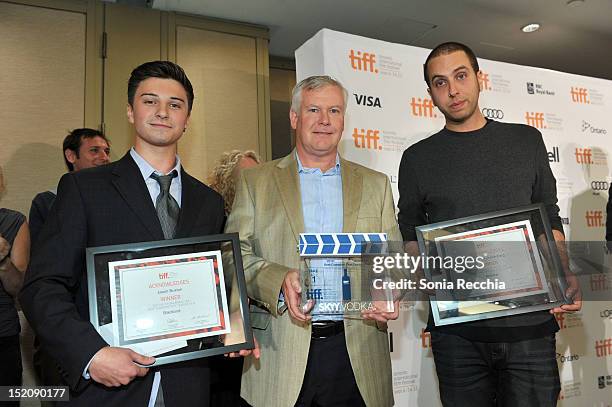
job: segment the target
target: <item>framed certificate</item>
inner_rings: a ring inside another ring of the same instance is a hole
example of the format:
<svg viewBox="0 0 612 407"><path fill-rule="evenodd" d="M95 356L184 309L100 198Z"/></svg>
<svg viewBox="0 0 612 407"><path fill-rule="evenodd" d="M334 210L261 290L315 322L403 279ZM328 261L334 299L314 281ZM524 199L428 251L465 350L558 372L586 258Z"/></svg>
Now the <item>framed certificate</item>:
<svg viewBox="0 0 612 407"><path fill-rule="evenodd" d="M543 205L537 204L528 206L417 227L417 236L424 271L427 281L426 286L433 294L430 298L433 319L436 325L445 325L549 309L569 302L565 295L567 286L566 279L569 269L563 266Z"/></svg>
<svg viewBox="0 0 612 407"><path fill-rule="evenodd" d="M154 356L158 365L253 348L253 340L249 319L247 298L238 237L237 233L209 236L90 248L86 249L90 314L90 321L109 345L129 348L148 356Z"/></svg>

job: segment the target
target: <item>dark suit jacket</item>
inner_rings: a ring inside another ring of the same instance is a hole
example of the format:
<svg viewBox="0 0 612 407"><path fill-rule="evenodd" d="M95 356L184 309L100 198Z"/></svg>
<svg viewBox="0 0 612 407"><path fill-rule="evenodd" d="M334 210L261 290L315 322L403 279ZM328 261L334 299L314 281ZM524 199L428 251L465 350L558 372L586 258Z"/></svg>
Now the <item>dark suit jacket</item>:
<svg viewBox="0 0 612 407"><path fill-rule="evenodd" d="M67 174L60 180L57 198L35 246L20 298L24 312L40 339L43 350L57 361L61 374L71 389L71 405L147 406L152 386L153 372L120 388L107 388L93 381L81 378L84 368L98 350L107 345L89 322L85 252L86 247L159 240L164 238L154 205L138 167L128 153L121 160L104 166ZM182 170L182 205L176 233L177 238L221 233L224 213L222 197ZM205 358L161 367L165 406L200 406L208 404L209 371Z"/></svg>
<svg viewBox="0 0 612 407"><path fill-rule="evenodd" d="M46 191L37 194L32 201L28 220L30 231L30 237L32 243L36 242L39 234L47 218L51 208L55 200L56 196L52 191Z"/></svg>

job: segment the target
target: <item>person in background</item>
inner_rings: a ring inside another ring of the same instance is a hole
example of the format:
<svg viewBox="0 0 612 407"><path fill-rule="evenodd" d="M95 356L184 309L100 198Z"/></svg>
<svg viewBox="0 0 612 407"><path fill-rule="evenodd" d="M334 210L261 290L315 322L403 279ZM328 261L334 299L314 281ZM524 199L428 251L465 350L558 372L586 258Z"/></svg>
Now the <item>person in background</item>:
<svg viewBox="0 0 612 407"><path fill-rule="evenodd" d="M224 198L225 206L225 213L227 217L231 211L235 195L235 191L236 181L240 170L257 166L261 161L258 155L254 151L250 150L242 152L237 149L232 151L223 153L216 165L211 172L208 179L208 185L220 194Z"/></svg>
<svg viewBox="0 0 612 407"><path fill-rule="evenodd" d="M19 212L4 208L0 208L0 386L22 386L22 366L19 336L20 327L15 300L23 284L24 274L29 262L30 246L30 238L28 226L25 216ZM0 406L19 406L19 401L15 402L0 402ZM2 172L0 168L0 192L4 191L4 182Z"/></svg>
<svg viewBox="0 0 612 407"><path fill-rule="evenodd" d="M207 184L222 196L225 203L225 217L229 216L234 199L236 182L241 170L257 166L261 161L257 153L251 150L243 151L234 150L223 153L208 177ZM219 355L211 365L211 406L249 406L240 396L240 385L243 362L243 358L227 358Z"/></svg>
<svg viewBox="0 0 612 407"><path fill-rule="evenodd" d="M104 165L110 162L110 144L108 139L100 131L89 128L78 128L71 131L65 138L63 142L63 153L66 166L69 172L77 171L88 168ZM32 242L35 242L38 235L47 217L56 197L56 189L45 191L37 194L32 201L29 217L29 224Z"/></svg>

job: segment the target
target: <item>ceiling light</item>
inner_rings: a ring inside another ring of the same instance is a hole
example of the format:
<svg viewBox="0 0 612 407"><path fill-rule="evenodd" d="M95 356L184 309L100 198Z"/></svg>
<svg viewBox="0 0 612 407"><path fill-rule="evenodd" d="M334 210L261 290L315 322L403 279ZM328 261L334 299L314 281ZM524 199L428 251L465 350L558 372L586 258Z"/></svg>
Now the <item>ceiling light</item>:
<svg viewBox="0 0 612 407"><path fill-rule="evenodd" d="M570 7L575 7L580 6L586 2L583 0L568 0L566 3L567 6Z"/></svg>
<svg viewBox="0 0 612 407"><path fill-rule="evenodd" d="M530 23L521 28L522 31L526 33L529 33L534 32L540 29L540 24L536 23Z"/></svg>

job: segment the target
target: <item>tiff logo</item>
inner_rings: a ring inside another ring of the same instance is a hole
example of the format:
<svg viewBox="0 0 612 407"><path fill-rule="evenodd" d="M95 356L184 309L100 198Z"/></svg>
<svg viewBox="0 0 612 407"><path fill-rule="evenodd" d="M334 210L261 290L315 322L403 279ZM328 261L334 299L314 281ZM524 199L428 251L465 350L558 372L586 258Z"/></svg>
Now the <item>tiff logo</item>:
<svg viewBox="0 0 612 407"><path fill-rule="evenodd" d="M421 329L421 333L420 335L422 348L425 349L431 348L431 335L428 331L427 333L424 328Z"/></svg>
<svg viewBox="0 0 612 407"><path fill-rule="evenodd" d="M564 313L556 313L554 314L560 329L565 329L566 327L565 321L565 317Z"/></svg>
<svg viewBox="0 0 612 407"><path fill-rule="evenodd" d="M592 158L592 149L588 148L576 148L575 151L576 162L579 164L591 164L593 163Z"/></svg>
<svg viewBox="0 0 612 407"><path fill-rule="evenodd" d="M158 275L159 279L168 279L169 277L169 273L167 272L163 272L165 273L159 273Z"/></svg>
<svg viewBox="0 0 612 407"><path fill-rule="evenodd" d="M371 72L378 73L378 69L376 67L376 55L372 53L357 51L351 49L350 51L349 58L351 66L354 70Z"/></svg>
<svg viewBox="0 0 612 407"><path fill-rule="evenodd" d="M382 150L382 145L379 143L380 139L379 130L365 129L360 129L354 128L354 131L352 135L354 142L356 148L371 149L378 150Z"/></svg>
<svg viewBox="0 0 612 407"><path fill-rule="evenodd" d="M490 82L488 73L483 72L482 69L479 73L478 78L479 83L482 90L491 90Z"/></svg>
<svg viewBox="0 0 612 407"><path fill-rule="evenodd" d="M422 98L424 99L412 97L410 105L412 109L412 115L418 117L427 117L434 118L438 116L434 112L434 105L432 100L427 98Z"/></svg>
<svg viewBox="0 0 612 407"><path fill-rule="evenodd" d="M595 343L596 356L599 357L603 357L612 355L612 338L608 338L606 339L600 340L596 340Z"/></svg>
<svg viewBox="0 0 612 407"><path fill-rule="evenodd" d="M571 92L570 90L571 98L572 102L578 103L589 104L590 102L588 98L588 92L586 88L571 87Z"/></svg>
<svg viewBox="0 0 612 407"><path fill-rule="evenodd" d="M540 112L526 112L525 116L526 122L526 124L534 127L539 129L544 128L546 127L544 123L544 114Z"/></svg>
<svg viewBox="0 0 612 407"><path fill-rule="evenodd" d="M606 274L595 274L590 276L590 287L591 291L605 291L609 290L612 286L611 284L609 284L608 278Z"/></svg>
<svg viewBox="0 0 612 407"><path fill-rule="evenodd" d="M585 216L587 225L587 227L603 227L604 225L603 215L603 211L587 211Z"/></svg>

